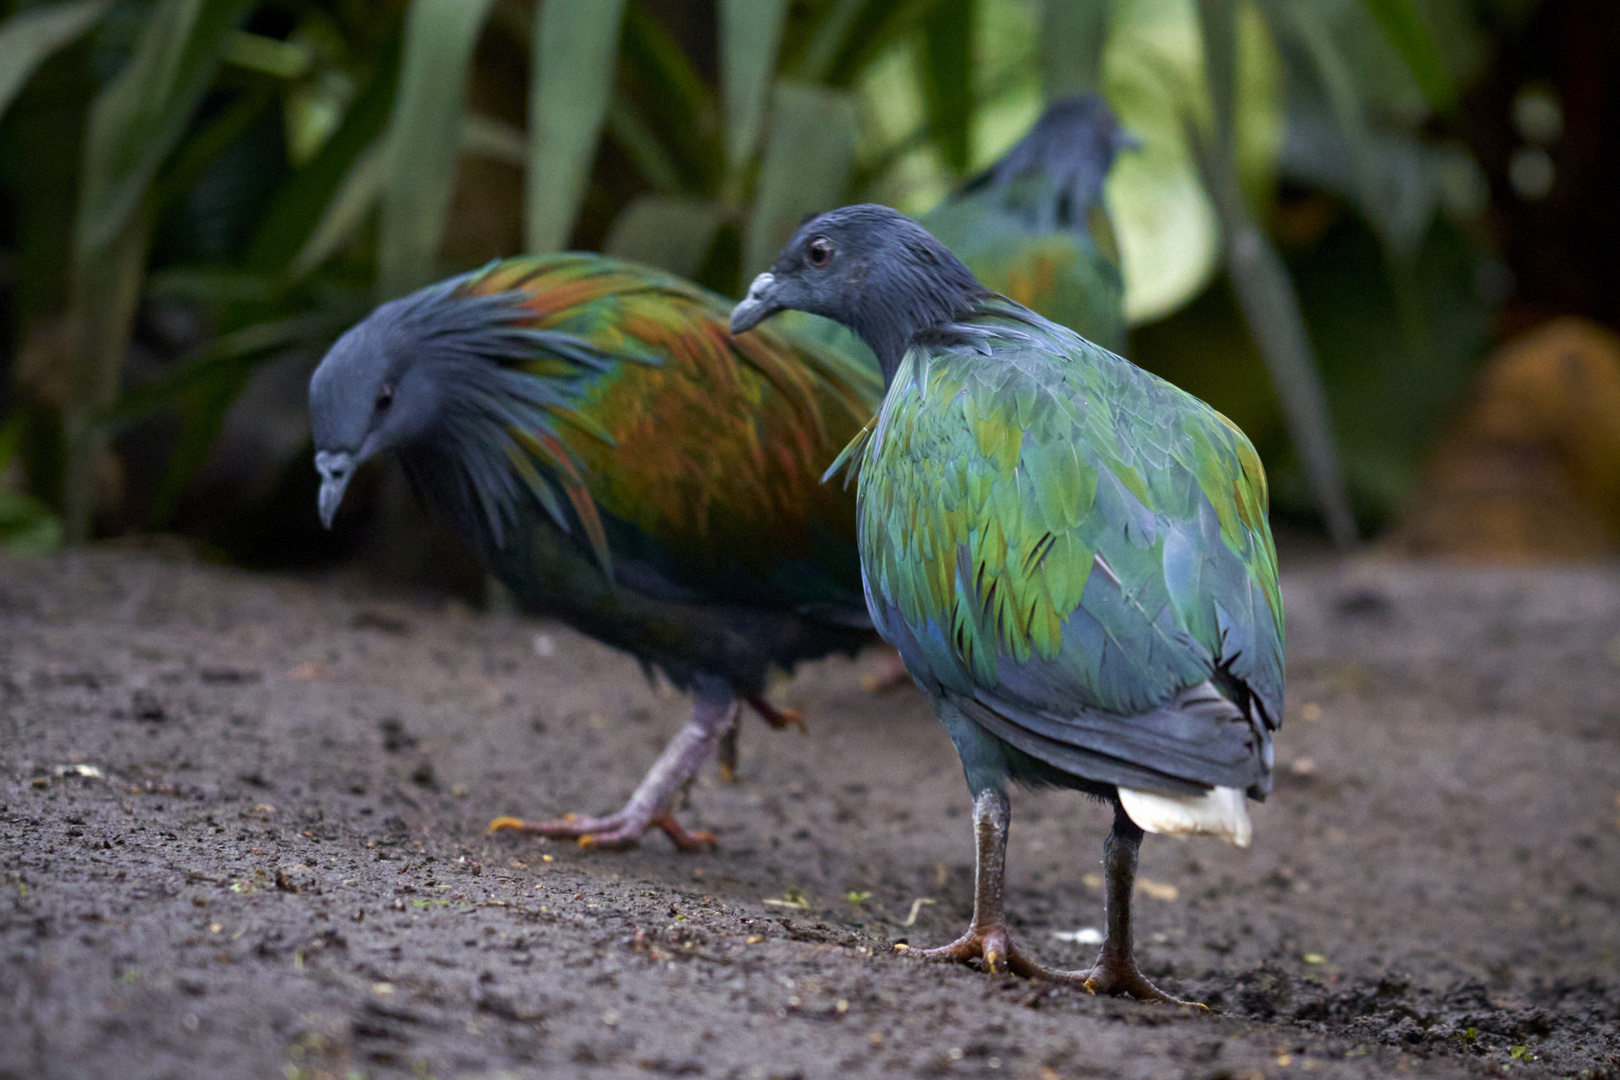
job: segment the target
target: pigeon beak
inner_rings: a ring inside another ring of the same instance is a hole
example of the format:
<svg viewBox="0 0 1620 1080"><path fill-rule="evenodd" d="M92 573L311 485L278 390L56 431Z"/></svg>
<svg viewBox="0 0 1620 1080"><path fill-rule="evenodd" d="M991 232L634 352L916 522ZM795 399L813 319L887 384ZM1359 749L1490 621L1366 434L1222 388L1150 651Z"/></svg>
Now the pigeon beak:
<svg viewBox="0 0 1620 1080"><path fill-rule="evenodd" d="M344 451L318 451L315 456L315 466L322 479L318 499L318 510L323 527L330 528L347 486L354 474L355 464L351 454Z"/></svg>
<svg viewBox="0 0 1620 1080"><path fill-rule="evenodd" d="M733 310L730 321L730 332L735 335L748 331L770 316L783 309L771 299L771 292L776 280L771 273L765 272L758 275L750 285L747 295Z"/></svg>

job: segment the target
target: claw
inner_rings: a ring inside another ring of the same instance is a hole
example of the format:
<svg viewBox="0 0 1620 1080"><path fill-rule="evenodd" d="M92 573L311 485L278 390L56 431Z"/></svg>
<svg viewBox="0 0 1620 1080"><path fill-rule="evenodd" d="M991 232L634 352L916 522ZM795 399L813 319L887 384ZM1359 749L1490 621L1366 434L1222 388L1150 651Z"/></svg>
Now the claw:
<svg viewBox="0 0 1620 1080"><path fill-rule="evenodd" d="M789 708L779 708L771 704L761 696L755 695L745 699L752 709L769 725L779 730L785 727L792 726L799 728L801 732L807 733L807 727L803 716L799 711Z"/></svg>

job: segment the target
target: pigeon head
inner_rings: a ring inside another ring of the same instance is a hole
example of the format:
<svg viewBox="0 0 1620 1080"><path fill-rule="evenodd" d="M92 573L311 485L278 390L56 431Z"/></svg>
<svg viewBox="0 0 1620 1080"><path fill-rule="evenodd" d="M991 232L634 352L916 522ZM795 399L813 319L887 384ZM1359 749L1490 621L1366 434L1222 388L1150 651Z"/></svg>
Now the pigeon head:
<svg viewBox="0 0 1620 1080"><path fill-rule="evenodd" d="M963 187L963 196L992 187L1006 193L1008 209L1024 218L1028 227L1042 230L1083 227L1087 210L1102 199L1103 187L1119 151L1139 149L1139 141L1120 127L1111 109L1101 97L1089 93L1060 98L1049 105L1029 132L994 164ZM1021 188L1032 183L1052 197L1031 199Z"/></svg>
<svg viewBox="0 0 1620 1080"><path fill-rule="evenodd" d="M520 310L510 295L462 296L455 291L464 279L454 279L382 305L338 339L314 372L309 388L316 470L322 475L318 507L323 524L329 528L356 468L384 451L406 449L432 437L477 386L500 374L500 358L514 354L511 327Z"/></svg>
<svg viewBox="0 0 1620 1080"><path fill-rule="evenodd" d="M845 207L805 219L769 269L754 279L744 300L734 308L731 319L732 334L743 333L775 313L792 308L835 320L857 334L877 355L888 383L915 333L959 318L988 292L965 266L919 224L897 211L873 203Z"/></svg>

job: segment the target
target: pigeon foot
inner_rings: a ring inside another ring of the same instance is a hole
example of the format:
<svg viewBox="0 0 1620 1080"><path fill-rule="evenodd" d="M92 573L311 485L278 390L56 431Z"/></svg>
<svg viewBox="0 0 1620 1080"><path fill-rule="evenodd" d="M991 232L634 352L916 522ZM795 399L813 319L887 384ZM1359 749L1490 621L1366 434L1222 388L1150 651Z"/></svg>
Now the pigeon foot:
<svg viewBox="0 0 1620 1080"><path fill-rule="evenodd" d="M1209 1011L1206 1005L1174 998L1160 990L1141 974L1132 957L1112 954L1106 947L1091 970L1071 973L1079 978L1080 986L1095 995L1127 997L1144 1002L1158 1002Z"/></svg>
<svg viewBox="0 0 1620 1080"><path fill-rule="evenodd" d="M771 727L778 730L791 726L799 729L801 733L808 733L808 729L802 713L790 708L778 708L759 695L752 695L745 699L748 705Z"/></svg>
<svg viewBox="0 0 1620 1080"><path fill-rule="evenodd" d="M638 813L628 808L611 815L593 818L570 813L558 820L530 823L514 817L499 817L490 823L490 831L508 831L559 839L575 839L582 849L622 851L637 848L644 832L654 826L664 831L679 850L687 852L711 851L718 841L711 832L685 829L671 812L655 815Z"/></svg>
<svg viewBox="0 0 1620 1080"><path fill-rule="evenodd" d="M959 963L977 966L992 974L1010 973L1025 978L1078 982L1071 974L1051 969L1027 958L1014 945L1004 925L989 928L971 927L966 934L946 946L918 951L914 955L926 961Z"/></svg>

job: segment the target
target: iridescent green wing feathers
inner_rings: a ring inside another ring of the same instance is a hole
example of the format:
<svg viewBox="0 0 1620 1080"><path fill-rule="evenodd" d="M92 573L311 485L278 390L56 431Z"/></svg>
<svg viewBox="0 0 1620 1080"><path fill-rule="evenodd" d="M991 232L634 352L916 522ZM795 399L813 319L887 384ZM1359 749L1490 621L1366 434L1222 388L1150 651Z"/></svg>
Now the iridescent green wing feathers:
<svg viewBox="0 0 1620 1080"><path fill-rule="evenodd" d="M900 646L912 670L954 694L996 693L1037 711L1081 706L1127 717L1161 705L1179 689L1201 683L1223 668L1251 692L1272 725L1280 718L1282 630L1275 557L1266 521L1266 481L1250 444L1228 421L1193 397L999 297L974 320L910 351L867 438L861 475L861 552L879 631Z"/></svg>
<svg viewBox="0 0 1620 1080"><path fill-rule="evenodd" d="M555 409L556 446L539 433L526 440L531 459L512 463L560 484L588 531L599 514L615 551L654 566L675 582L692 587L776 589L789 601L830 602L828 578L852 578L854 525L852 500L818 481L827 463L875 409L881 390L876 377L857 362L817 345L771 330L734 340L726 329L731 302L662 272L593 255L572 254L507 260L470 277L462 287L468 294L517 294L536 329L562 334L619 361L599 371L586 370L553 349L538 349L523 371L566 385L565 401ZM845 599L852 582L844 581L838 599Z"/></svg>

